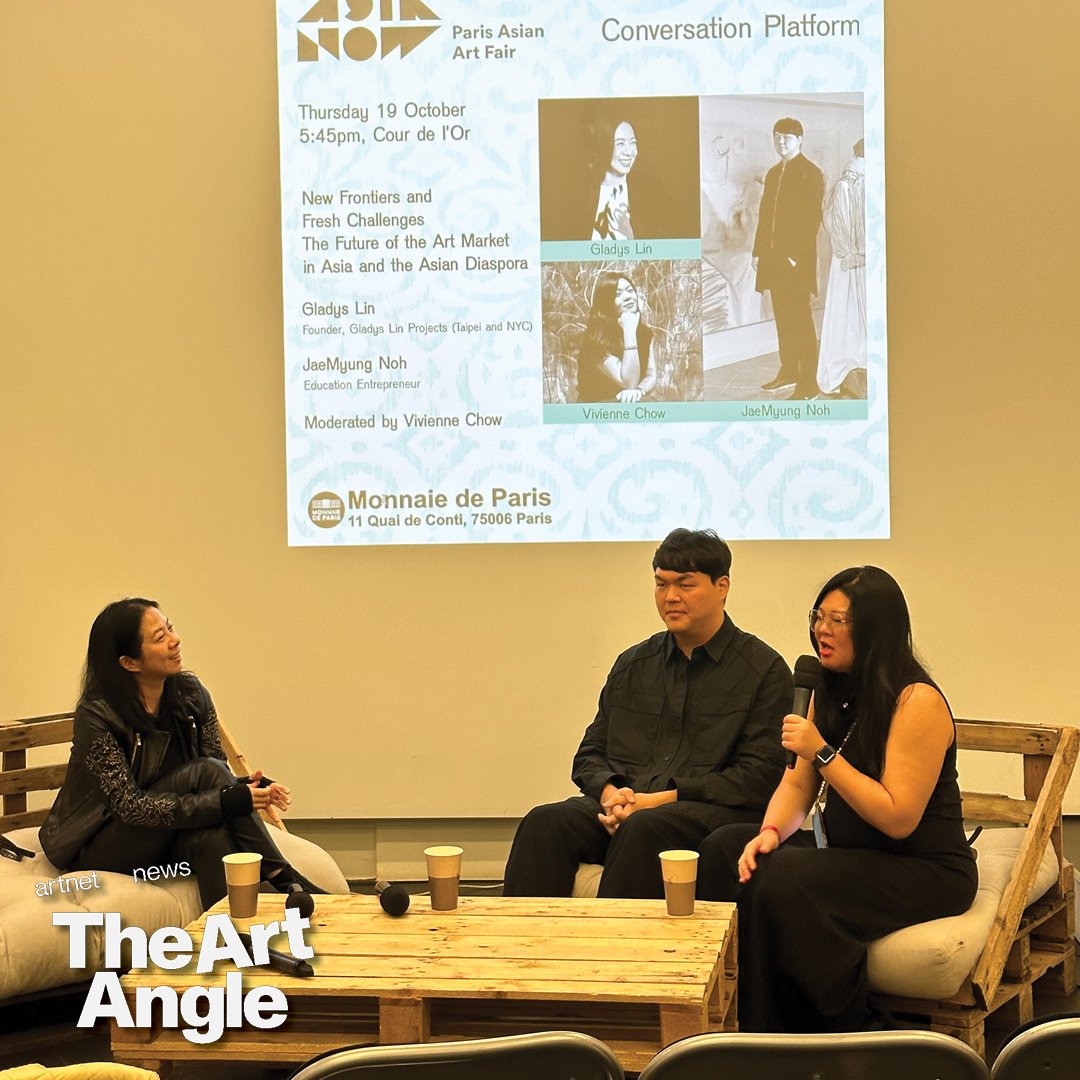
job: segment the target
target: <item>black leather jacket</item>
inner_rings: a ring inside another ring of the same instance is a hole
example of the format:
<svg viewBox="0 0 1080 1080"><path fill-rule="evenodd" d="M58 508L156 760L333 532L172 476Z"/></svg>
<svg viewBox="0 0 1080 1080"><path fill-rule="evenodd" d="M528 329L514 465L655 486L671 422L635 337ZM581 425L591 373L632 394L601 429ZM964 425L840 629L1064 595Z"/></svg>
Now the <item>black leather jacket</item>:
<svg viewBox="0 0 1080 1080"><path fill-rule="evenodd" d="M100 699L80 702L75 711L72 749L66 778L40 831L41 844L51 863L65 870L83 846L110 820L151 828L196 829L220 824L224 820L220 790L210 789L193 793L153 792L146 790L159 779L171 735L164 731L141 734L124 721L109 704ZM180 674L183 709L180 725L194 756L226 759L221 747L216 711L209 694L193 674Z"/></svg>

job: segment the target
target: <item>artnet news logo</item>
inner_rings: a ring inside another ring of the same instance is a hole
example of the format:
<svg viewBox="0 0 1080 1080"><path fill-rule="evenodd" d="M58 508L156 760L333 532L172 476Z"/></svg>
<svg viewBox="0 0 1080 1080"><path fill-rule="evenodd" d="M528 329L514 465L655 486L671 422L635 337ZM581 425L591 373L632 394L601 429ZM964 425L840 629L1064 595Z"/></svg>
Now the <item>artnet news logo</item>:
<svg viewBox="0 0 1080 1080"><path fill-rule="evenodd" d="M297 59L302 62L318 61L327 56L340 60L367 61L377 57L382 60L397 51L404 57L440 28L440 18L421 0L378 0L378 11L376 15L376 0L319 0L298 20L302 24L323 24L297 29Z"/></svg>

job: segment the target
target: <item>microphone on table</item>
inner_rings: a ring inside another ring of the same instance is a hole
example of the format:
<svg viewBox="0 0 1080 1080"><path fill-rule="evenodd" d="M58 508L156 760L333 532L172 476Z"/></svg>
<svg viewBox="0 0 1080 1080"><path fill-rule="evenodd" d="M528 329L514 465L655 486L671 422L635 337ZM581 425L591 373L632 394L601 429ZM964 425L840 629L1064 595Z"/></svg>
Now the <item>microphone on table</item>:
<svg viewBox="0 0 1080 1080"><path fill-rule="evenodd" d="M312 966L305 960L298 959L286 953L267 947L268 963L264 965L257 965L263 967L267 966L288 975L307 978L315 975ZM253 957L254 955L252 940L249 933L241 931L238 936Z"/></svg>
<svg viewBox="0 0 1080 1080"><path fill-rule="evenodd" d="M293 882L287 888L287 896L285 903L285 908L297 908L302 918L309 918L315 910L315 903L312 897L300 884Z"/></svg>
<svg viewBox="0 0 1080 1080"><path fill-rule="evenodd" d="M388 914L395 917L403 915L408 909L410 904L410 895L404 887L390 883L378 878L375 882L375 890L383 910Z"/></svg>
<svg viewBox="0 0 1080 1080"><path fill-rule="evenodd" d="M794 690L792 712L804 718L807 717L812 693L816 690L820 679L821 668L819 658L811 655L804 655L797 659L794 669ZM794 769L797 757L794 751L788 749L785 753L787 769Z"/></svg>

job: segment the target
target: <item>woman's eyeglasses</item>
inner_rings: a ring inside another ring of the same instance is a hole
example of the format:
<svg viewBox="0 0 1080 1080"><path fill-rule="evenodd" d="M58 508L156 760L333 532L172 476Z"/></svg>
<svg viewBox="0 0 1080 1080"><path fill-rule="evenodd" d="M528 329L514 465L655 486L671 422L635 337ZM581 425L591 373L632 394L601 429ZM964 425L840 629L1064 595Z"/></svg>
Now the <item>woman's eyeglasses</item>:
<svg viewBox="0 0 1080 1080"><path fill-rule="evenodd" d="M834 629L852 625L853 620L847 613L833 612L826 613L818 609L811 609L808 614L808 620L811 631L815 630L820 623L826 623Z"/></svg>

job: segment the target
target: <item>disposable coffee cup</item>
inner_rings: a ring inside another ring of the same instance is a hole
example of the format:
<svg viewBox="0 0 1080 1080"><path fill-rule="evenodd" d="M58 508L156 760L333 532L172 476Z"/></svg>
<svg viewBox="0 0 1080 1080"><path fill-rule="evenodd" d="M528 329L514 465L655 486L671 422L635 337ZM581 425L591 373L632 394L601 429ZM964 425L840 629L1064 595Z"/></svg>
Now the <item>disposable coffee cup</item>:
<svg viewBox="0 0 1080 1080"><path fill-rule="evenodd" d="M432 910L454 910L458 905L460 871L463 852L462 847L445 845L426 848L424 852L426 857Z"/></svg>
<svg viewBox="0 0 1080 1080"><path fill-rule="evenodd" d="M227 884L230 916L234 919L251 919L257 914L258 898L261 880L261 854L250 852L235 852L222 857Z"/></svg>
<svg viewBox="0 0 1080 1080"><path fill-rule="evenodd" d="M689 850L670 850L659 853L668 914L672 916L688 916L693 914L695 901L697 869L699 856L698 852Z"/></svg>

